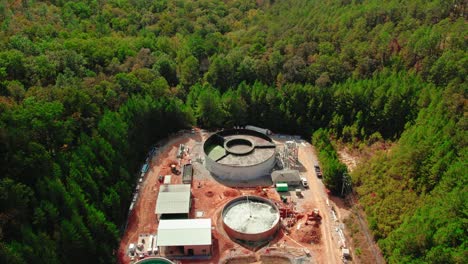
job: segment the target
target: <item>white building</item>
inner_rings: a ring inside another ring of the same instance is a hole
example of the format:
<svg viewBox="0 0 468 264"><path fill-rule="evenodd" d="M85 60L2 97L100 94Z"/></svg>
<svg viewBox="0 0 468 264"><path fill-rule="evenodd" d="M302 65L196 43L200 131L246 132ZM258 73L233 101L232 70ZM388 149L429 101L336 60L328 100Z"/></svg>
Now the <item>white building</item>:
<svg viewBox="0 0 468 264"><path fill-rule="evenodd" d="M157 215L158 219L187 219L190 211L191 203L191 193L189 184L165 184L160 186L159 194L158 194L155 212Z"/></svg>
<svg viewBox="0 0 468 264"><path fill-rule="evenodd" d="M158 228L158 234L156 244L163 255L170 256L182 255L189 256L207 256L211 255L212 249L211 219L177 219L175 220L160 220ZM180 250L182 246L183 250Z"/></svg>

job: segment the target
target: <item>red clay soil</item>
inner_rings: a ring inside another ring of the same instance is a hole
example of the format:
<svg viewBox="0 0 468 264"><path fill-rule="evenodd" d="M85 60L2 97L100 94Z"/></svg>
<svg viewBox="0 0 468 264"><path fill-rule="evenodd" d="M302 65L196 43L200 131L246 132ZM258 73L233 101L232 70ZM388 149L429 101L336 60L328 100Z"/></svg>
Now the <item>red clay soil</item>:
<svg viewBox="0 0 468 264"><path fill-rule="evenodd" d="M163 148L161 153L154 158L150 165L150 170L148 171L140 189L139 197L132 211L129 216L127 227L121 240L118 255L118 263L130 263L130 259L127 254L127 248L130 243L136 243L140 234L149 233L155 233L157 230L157 225L155 212L156 200L160 184L158 180L158 176L171 174L170 169L170 164L175 161L171 158L175 156L179 144L187 144L192 139L179 137L175 140L172 140L168 145ZM181 183L181 177L172 177L172 183Z"/></svg>
<svg viewBox="0 0 468 264"><path fill-rule="evenodd" d="M195 211L203 211L203 218L212 218L213 232L213 237L216 242L216 246L214 247L213 254L210 260L182 260L181 263L209 263L218 264L222 258L229 254L231 250L236 247L239 248L241 247L234 243L226 234L223 230L221 218L221 210L228 201L245 194L255 194L255 189L244 190L240 191L236 189L230 188L220 184L212 180L195 180L193 183L192 193L195 198L192 206L193 210L192 215L195 215ZM247 249L241 248L241 250L245 250L244 254L251 254L251 251Z"/></svg>
<svg viewBox="0 0 468 264"><path fill-rule="evenodd" d="M298 230L292 233L291 235L295 240L299 242L308 244L312 244L312 243L317 245L321 243L321 235L320 224L315 223L311 224L305 224L306 222L304 221L302 222L301 223L301 228Z"/></svg>
<svg viewBox="0 0 468 264"><path fill-rule="evenodd" d="M184 144L192 150L195 143L193 138L180 138L172 140L152 162L150 171L148 173L140 190L140 196L129 218L127 227L120 243L118 258L119 263L130 263L130 259L127 254L127 250L129 243L136 243L139 234L148 233L156 233L158 224L156 221L156 216L154 212L156 204L156 200L160 184L157 176L171 174L170 165L179 163L172 157L175 157L179 144ZM192 208L190 214L190 218L195 218L195 214L198 210L203 212L203 218L211 218L214 226L213 235L214 244L212 257L208 260L181 260L180 263L208 263L219 264L220 254L234 247L234 243L224 234L218 233L218 224L220 209L230 200L241 195L240 191L222 185L213 180L200 180L194 179L192 183ZM171 177L171 184L181 184L181 175ZM181 160L182 165L188 162L189 156Z"/></svg>
<svg viewBox="0 0 468 264"><path fill-rule="evenodd" d="M218 264L224 262L232 256L252 256L258 253L233 242L224 232L220 215L222 209L227 202L241 195L258 195L268 198L281 204L279 195L274 188L243 188L236 189L227 187L219 183L208 176L195 176L192 183L192 203L190 218L195 218L197 212L203 212L202 218L211 218L213 227L213 248L212 257L207 260L181 260L177 263L197 263ZM195 157L201 153L193 153L194 147L199 148L203 139L198 132L194 135L178 136L161 149L161 153L154 158L149 171L140 190L140 196L128 221L127 227L121 241L118 253L118 262L124 264L132 263L126 253L129 243L136 243L139 235L146 233L156 233L158 225L154 211L159 187L158 176L170 174L170 165L176 161L175 157L179 144L184 144L192 150L190 154ZM268 245L277 248L280 253L280 248L295 248L302 252L303 247L309 249L312 253L314 263L339 263L339 251L331 235L332 230L331 222L326 213L320 226L308 226L304 225L305 217L289 229L290 234L286 235L281 229L276 236ZM326 195L320 182L314 174L312 157L316 158L310 145L299 152L299 160L308 159L303 163L305 171L304 175L308 178L311 190L305 193L305 197L293 206L303 214L310 212L315 208L319 208L322 213L327 210L325 203ZM227 263L254 263L260 258L244 259L240 262L233 260ZM181 174L171 178L173 184L181 183ZM181 161L182 165L189 162L190 157L186 157ZM298 223L302 223L301 228L297 230ZM278 261L285 260L279 256ZM274 263L269 258L268 263Z"/></svg>

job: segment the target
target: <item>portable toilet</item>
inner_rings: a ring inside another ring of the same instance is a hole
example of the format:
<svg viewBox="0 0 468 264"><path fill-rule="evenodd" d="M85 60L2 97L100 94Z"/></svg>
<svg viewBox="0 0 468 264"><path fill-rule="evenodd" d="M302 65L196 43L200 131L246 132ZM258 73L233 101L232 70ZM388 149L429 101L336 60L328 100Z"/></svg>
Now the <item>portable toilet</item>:
<svg viewBox="0 0 468 264"><path fill-rule="evenodd" d="M164 178L164 182L162 183L166 184L170 184L171 182L171 175L166 175Z"/></svg>
<svg viewBox="0 0 468 264"><path fill-rule="evenodd" d="M286 183L276 183L276 190L279 192L287 192L288 190L288 184Z"/></svg>

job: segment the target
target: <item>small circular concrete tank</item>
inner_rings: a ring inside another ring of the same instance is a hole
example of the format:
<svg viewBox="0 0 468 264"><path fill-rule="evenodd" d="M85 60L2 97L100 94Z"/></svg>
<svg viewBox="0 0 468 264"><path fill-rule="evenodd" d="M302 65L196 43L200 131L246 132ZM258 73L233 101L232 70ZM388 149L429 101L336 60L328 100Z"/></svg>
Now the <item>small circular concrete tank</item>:
<svg viewBox="0 0 468 264"><path fill-rule="evenodd" d="M269 200L258 196L242 196L232 200L226 204L222 212L222 217L224 230L231 238L247 242L258 242L271 239L276 233L278 229L280 216L279 211L275 204Z"/></svg>
<svg viewBox="0 0 468 264"><path fill-rule="evenodd" d="M175 263L165 258L161 257L148 257L150 258L146 258L135 263L136 264L175 264Z"/></svg>
<svg viewBox="0 0 468 264"><path fill-rule="evenodd" d="M247 185L251 182L270 174L275 164L276 155L276 146L270 137L262 133L256 131L245 129L232 129L218 132L210 136L204 143L205 161L205 166L209 171L220 179L232 183L228 185L237 185L234 183L241 183L237 186Z"/></svg>

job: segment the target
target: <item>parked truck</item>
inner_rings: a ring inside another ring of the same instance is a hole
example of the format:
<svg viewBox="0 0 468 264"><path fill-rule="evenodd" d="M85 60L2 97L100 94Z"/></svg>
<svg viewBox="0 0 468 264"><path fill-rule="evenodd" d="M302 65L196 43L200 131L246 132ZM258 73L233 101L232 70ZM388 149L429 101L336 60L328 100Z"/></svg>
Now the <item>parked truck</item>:
<svg viewBox="0 0 468 264"><path fill-rule="evenodd" d="M319 165L317 164L315 164L314 167L316 174L318 178L322 178L322 173Z"/></svg>

